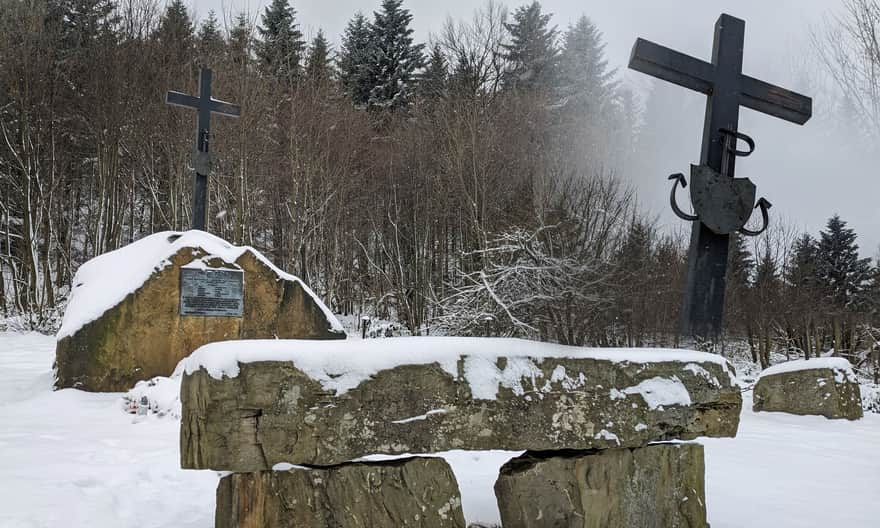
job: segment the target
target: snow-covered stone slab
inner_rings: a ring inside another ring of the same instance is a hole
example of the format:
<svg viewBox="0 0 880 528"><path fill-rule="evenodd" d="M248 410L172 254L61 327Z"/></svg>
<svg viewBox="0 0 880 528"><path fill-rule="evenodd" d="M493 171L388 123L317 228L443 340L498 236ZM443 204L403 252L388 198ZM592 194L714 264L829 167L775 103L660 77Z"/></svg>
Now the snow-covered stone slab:
<svg viewBox="0 0 880 528"><path fill-rule="evenodd" d="M846 359L831 357L790 361L766 369L761 372L754 389L753 411L777 411L800 415L821 415L833 420L842 418L853 420L862 418L863 414L859 384L850 364Z"/></svg>
<svg viewBox="0 0 880 528"><path fill-rule="evenodd" d="M695 443L657 444L632 449L624 448L583 453L561 452L527 453L508 462L501 469L495 488L502 524L506 528L583 527L681 527L696 528L707 527L703 446Z"/></svg>
<svg viewBox="0 0 880 528"><path fill-rule="evenodd" d="M199 231L157 233L88 261L79 268L74 278L72 292L57 339L56 358L56 388L78 388L90 391L125 391L141 380L170 375L179 361L200 346L210 342L234 339L286 338L336 339L345 337L342 326L316 295L298 278L280 270L253 248L234 246L215 236ZM193 276L205 276L218 270L229 277L241 273L241 292L225 291L222 286L194 288L193 310L208 312L212 315L192 315L190 311L181 310L181 285L184 280L182 270ZM237 298L213 298L219 295L237 295Z"/></svg>
<svg viewBox="0 0 880 528"><path fill-rule="evenodd" d="M353 463L327 468L286 467L282 470L231 474L222 478L218 486L214 528L290 528L313 527L360 528L368 527L466 528L458 485L450 467L442 458L414 457L385 462Z"/></svg>
<svg viewBox="0 0 880 528"><path fill-rule="evenodd" d="M655 349L584 349L513 339L463 338L396 338L345 342L285 341L247 341L216 343L201 348L183 362L181 444L182 468L245 471L265 470L280 462L311 465L336 464L374 454L430 453L455 449L478 450L494 449L517 450L588 449L641 446L653 441L711 436L735 436L742 401L730 367L721 356L697 352Z"/></svg>

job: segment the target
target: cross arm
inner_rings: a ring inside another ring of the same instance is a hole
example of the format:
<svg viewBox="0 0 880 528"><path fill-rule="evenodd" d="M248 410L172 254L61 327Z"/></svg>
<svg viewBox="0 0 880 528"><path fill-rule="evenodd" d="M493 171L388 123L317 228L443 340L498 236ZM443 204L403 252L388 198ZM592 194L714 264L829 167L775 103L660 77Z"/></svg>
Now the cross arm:
<svg viewBox="0 0 880 528"><path fill-rule="evenodd" d="M741 104L748 108L799 124L804 124L812 116L812 99L808 97L786 89L743 75L741 93Z"/></svg>
<svg viewBox="0 0 880 528"><path fill-rule="evenodd" d="M175 91L168 91L166 97L166 104L194 108L199 108L199 98Z"/></svg>
<svg viewBox="0 0 880 528"><path fill-rule="evenodd" d="M711 94L714 80L714 66L710 63L695 58L638 37L633 47L629 64L630 68L704 94Z"/></svg>
<svg viewBox="0 0 880 528"><path fill-rule="evenodd" d="M241 113L240 106L218 100L212 98L210 102L210 111L212 112L231 117L239 118Z"/></svg>

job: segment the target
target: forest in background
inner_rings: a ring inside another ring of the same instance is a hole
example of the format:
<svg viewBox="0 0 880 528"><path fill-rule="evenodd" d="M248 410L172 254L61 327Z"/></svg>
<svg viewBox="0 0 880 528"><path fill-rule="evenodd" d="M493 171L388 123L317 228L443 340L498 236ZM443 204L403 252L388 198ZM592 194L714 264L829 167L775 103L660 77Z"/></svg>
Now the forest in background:
<svg viewBox="0 0 880 528"><path fill-rule="evenodd" d="M252 245L307 282L335 312L398 320L408 333L515 336L577 345L642 346L678 344L677 327L686 267L687 235L662 232L637 202L625 176L632 169L652 100L640 103L607 64L601 32L586 15L567 28L556 28L538 2L510 8L490 0L465 19L450 18L426 43L415 43L403 0L382 0L373 13L354 13L337 47L321 32L306 40L289 0L273 0L264 12L195 21L182 0L0 0L0 315L27 327L50 330L56 325L76 269L84 261L158 231L188 229L191 221L194 112L164 104L167 89L195 93L200 65L214 69L214 98L242 105L241 119L213 118L208 230L236 244ZM761 238L733 237L725 318L728 336L747 341L755 361L767 365L771 350L810 357L832 348L864 365L880 336L876 323L880 289L876 263L859 255L855 232L833 211L824 231L810 235L777 221ZM816 46L832 76L854 101L876 97L876 78L858 78L866 64L880 64L875 42L859 41L860 29L880 27L874 0L850 0L837 29L853 28L849 40L863 62L849 63L851 49Z"/></svg>

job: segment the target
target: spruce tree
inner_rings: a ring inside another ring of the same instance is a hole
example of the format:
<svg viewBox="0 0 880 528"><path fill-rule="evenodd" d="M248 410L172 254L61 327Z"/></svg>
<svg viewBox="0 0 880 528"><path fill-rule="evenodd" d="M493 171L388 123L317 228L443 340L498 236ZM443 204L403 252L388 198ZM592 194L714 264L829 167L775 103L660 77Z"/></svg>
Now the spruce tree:
<svg viewBox="0 0 880 528"><path fill-rule="evenodd" d="M291 82L299 76L305 47L303 36L295 20L296 11L287 0L274 0L265 10L258 31L262 40L257 44L257 56L267 72L286 82Z"/></svg>
<svg viewBox="0 0 880 528"><path fill-rule="evenodd" d="M61 35L60 45L62 53L74 51L87 46L102 37L114 37L113 26L119 18L114 15L115 3L111 0L56 0L47 3L46 24L51 25L58 24Z"/></svg>
<svg viewBox="0 0 880 528"><path fill-rule="evenodd" d="M793 287L798 288L810 288L815 284L816 272L816 266L817 244L815 240L811 235L804 233L792 244L792 255L788 264L785 277L787 283Z"/></svg>
<svg viewBox="0 0 880 528"><path fill-rule="evenodd" d="M595 114L613 94L614 88L613 78L615 71L609 68L604 55L605 44L602 40L602 35L594 24L585 16L581 16L575 25L569 27L564 36L564 45L560 56L559 81L560 95L569 100L576 105Z"/></svg>
<svg viewBox="0 0 880 528"><path fill-rule="evenodd" d="M188 57L194 44L194 32L193 23L186 6L182 0L173 0L167 7L165 12L160 20L156 36L157 40L166 47L166 51L176 56L181 63Z"/></svg>
<svg viewBox="0 0 880 528"><path fill-rule="evenodd" d="M246 64L251 60L252 36L252 28L249 20L246 14L243 12L237 15L232 29L230 30L228 47L231 60L237 66L241 66Z"/></svg>
<svg viewBox="0 0 880 528"><path fill-rule="evenodd" d="M728 287L740 288L744 288L748 286L753 272L755 268L755 263L747 246L746 238L740 234L736 233L731 235L728 256L727 278L726 280Z"/></svg>
<svg viewBox="0 0 880 528"><path fill-rule="evenodd" d="M343 36L342 43L338 59L338 66L341 86L343 91L350 97L356 106L364 106L368 103L370 91L374 85L371 75L370 61L373 55L372 50L372 29L370 24L362 13L358 12L348 23Z"/></svg>
<svg viewBox="0 0 880 528"><path fill-rule="evenodd" d="M220 58L223 52L224 46L224 41L215 12L211 9L207 18L201 25L197 37L197 46L199 58L202 65L209 66Z"/></svg>
<svg viewBox="0 0 880 528"><path fill-rule="evenodd" d="M316 82L322 83L328 81L331 77L332 69L330 55L331 51L329 43L325 37L323 31L319 30L310 44L306 61L305 73L307 78Z"/></svg>
<svg viewBox="0 0 880 528"><path fill-rule="evenodd" d="M505 58L510 64L510 68L505 77L504 84L506 88L526 93L552 89L557 81L559 53L556 44L557 32L556 27L547 27L552 15L543 13L539 2L534 0L531 4L518 8L514 14L512 23L505 23L505 27L510 32L511 43L503 45Z"/></svg>
<svg viewBox="0 0 880 528"><path fill-rule="evenodd" d="M447 90L449 74L447 62L439 45L435 45L428 60L425 70L419 77L419 91L422 97L428 99L432 99L442 97L446 94Z"/></svg>
<svg viewBox="0 0 880 528"><path fill-rule="evenodd" d="M837 214L828 220L825 230L820 233L816 254L816 276L817 284L824 294L827 301L839 309L856 309L866 300L865 295L872 277L870 258L859 258L856 233Z"/></svg>
<svg viewBox="0 0 880 528"><path fill-rule="evenodd" d="M765 249L755 263L754 268L754 278L752 286L753 289L765 292L776 292L781 284L779 272L777 264L768 246Z"/></svg>
<svg viewBox="0 0 880 528"><path fill-rule="evenodd" d="M471 61L465 56L459 56L457 59L448 79L448 85L450 92L454 93L456 97L460 98L469 99L479 95L481 89L479 77Z"/></svg>
<svg viewBox="0 0 880 528"><path fill-rule="evenodd" d="M403 108L409 104L416 70L423 66L422 45L413 43L413 30L409 27L412 20L409 10L402 8L402 0L383 0L381 10L374 13L371 40L372 59L369 64L370 72L369 76L373 83L369 93L368 106L373 109L386 109L393 110Z"/></svg>
<svg viewBox="0 0 880 528"><path fill-rule="evenodd" d="M755 268L755 263L747 246L746 238L737 233L730 236L726 281L726 288L728 293L725 298L725 318L728 328L746 324L747 314L746 301L752 276Z"/></svg>

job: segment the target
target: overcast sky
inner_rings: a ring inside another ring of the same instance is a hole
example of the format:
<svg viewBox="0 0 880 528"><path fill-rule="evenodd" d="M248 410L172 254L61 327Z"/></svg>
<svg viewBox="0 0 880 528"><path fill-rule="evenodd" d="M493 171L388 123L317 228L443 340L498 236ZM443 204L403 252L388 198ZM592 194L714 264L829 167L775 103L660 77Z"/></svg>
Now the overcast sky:
<svg viewBox="0 0 880 528"><path fill-rule="evenodd" d="M605 35L607 60L618 69L623 81L643 94L650 90L653 80L625 68L634 39L640 36L704 59L710 58L714 22L722 11L746 20L744 73L795 90L807 90L814 67L809 66L811 31L840 10L841 0L616 0L610 1L542 0L545 11L555 14L553 22L562 29L582 14L588 15ZM740 130L754 137L758 145L754 155L737 164L737 176L750 177L758 188L758 196L766 196L773 204L771 216L782 217L815 235L831 214L838 213L856 229L864 256L877 256L880 243L880 211L875 204L880 194L880 179L876 173L880 163L876 156L852 149L852 140L840 132L829 133L833 125L821 94L806 93L814 97L814 119L802 127L747 110L741 112ZM632 177L641 201L668 227L680 226L680 221L669 212L666 174L687 171L688 163L698 163L705 96L675 88L680 92L682 115L670 131L669 145L654 145L638 154L657 169ZM313 35L320 27L336 44L347 22L358 9L368 14L379 7L380 0L293 0L305 35ZM439 30L446 17L468 18L484 1L450 0L406 0L404 5L412 11L417 40L426 41L431 33ZM212 8L222 14L242 10L261 14L266 0L189 0L200 19ZM511 11L523 2L506 2ZM836 130L848 128L837 123Z"/></svg>

